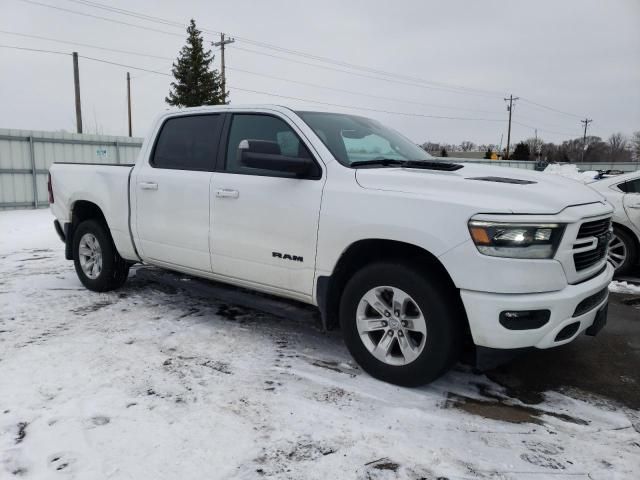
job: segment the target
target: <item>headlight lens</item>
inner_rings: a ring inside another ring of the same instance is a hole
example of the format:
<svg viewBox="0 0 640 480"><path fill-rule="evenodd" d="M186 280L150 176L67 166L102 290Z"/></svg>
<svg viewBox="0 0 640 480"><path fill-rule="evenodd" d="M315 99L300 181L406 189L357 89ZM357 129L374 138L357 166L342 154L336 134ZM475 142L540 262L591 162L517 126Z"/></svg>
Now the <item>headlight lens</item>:
<svg viewBox="0 0 640 480"><path fill-rule="evenodd" d="M469 225L471 236L478 250L483 254L491 256L517 258L540 259L553 258L565 228L564 224L507 223L470 220Z"/></svg>

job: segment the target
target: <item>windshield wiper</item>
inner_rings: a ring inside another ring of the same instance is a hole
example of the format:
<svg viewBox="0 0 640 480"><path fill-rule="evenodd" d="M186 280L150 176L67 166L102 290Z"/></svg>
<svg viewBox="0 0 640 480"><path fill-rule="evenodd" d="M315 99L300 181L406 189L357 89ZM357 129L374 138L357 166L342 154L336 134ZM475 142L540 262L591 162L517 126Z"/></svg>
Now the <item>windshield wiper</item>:
<svg viewBox="0 0 640 480"><path fill-rule="evenodd" d="M403 160L387 158L380 158L378 159L355 161L350 164L351 167L370 166L389 166L407 168L417 168L447 171L454 171L463 168L463 165L440 161Z"/></svg>
<svg viewBox="0 0 640 480"><path fill-rule="evenodd" d="M407 160L403 160L387 158L378 158L376 159L355 161L350 164L351 167L366 166L401 166L406 164Z"/></svg>

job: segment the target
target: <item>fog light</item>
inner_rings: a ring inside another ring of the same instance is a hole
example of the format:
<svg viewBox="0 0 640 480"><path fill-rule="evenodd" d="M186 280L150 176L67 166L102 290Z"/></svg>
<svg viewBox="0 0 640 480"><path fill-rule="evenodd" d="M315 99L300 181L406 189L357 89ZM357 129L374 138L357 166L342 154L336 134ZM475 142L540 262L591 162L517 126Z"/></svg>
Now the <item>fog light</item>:
<svg viewBox="0 0 640 480"><path fill-rule="evenodd" d="M521 330L536 329L545 325L550 319L550 310L527 310L525 311L504 311L500 313L499 321L502 326L510 330Z"/></svg>

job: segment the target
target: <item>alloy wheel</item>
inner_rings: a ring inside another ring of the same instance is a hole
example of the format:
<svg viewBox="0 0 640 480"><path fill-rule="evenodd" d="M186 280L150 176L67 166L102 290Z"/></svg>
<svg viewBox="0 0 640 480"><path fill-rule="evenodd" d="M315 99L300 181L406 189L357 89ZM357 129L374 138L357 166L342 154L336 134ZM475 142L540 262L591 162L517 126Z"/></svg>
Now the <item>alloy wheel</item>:
<svg viewBox="0 0 640 480"><path fill-rule="evenodd" d="M624 264L627 258L628 254L627 247L623 240L614 233L609 243L608 260L614 267L617 270Z"/></svg>
<svg viewBox="0 0 640 480"><path fill-rule="evenodd" d="M401 366L413 362L423 351L426 341L427 334L426 321L422 312L417 303L412 297L402 290L391 286L378 286L365 293L359 302L356 314L356 325L361 340L369 352L380 361L388 365Z"/></svg>
<svg viewBox="0 0 640 480"><path fill-rule="evenodd" d="M94 280L99 276L102 270L102 251L99 243L96 237L91 233L85 233L81 238L79 244L79 259L82 270L87 277Z"/></svg>

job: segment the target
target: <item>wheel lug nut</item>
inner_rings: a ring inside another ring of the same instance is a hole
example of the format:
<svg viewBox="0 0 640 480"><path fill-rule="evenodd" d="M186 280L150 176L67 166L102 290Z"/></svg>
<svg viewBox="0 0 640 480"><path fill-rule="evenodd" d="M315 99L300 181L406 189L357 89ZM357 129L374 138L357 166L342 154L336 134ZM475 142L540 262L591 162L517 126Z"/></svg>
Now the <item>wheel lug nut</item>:
<svg viewBox="0 0 640 480"><path fill-rule="evenodd" d="M393 332L391 329L388 333L389 336L393 336Z"/></svg>
<svg viewBox="0 0 640 480"><path fill-rule="evenodd" d="M403 337L403 333L404 332L400 331L398 332L398 336Z"/></svg>
<svg viewBox="0 0 640 480"><path fill-rule="evenodd" d="M402 321L401 323L403 327L407 327L408 326L408 322L406 321Z"/></svg>
<svg viewBox="0 0 640 480"><path fill-rule="evenodd" d="M385 311L384 314L386 317L390 317L391 313L389 311Z"/></svg>
<svg viewBox="0 0 640 480"><path fill-rule="evenodd" d="M382 325L383 327L387 327L388 326L388 322L384 321L382 321Z"/></svg>
<svg viewBox="0 0 640 480"><path fill-rule="evenodd" d="M397 310L393 313L395 313L395 316L399 317L400 316L400 312L401 311Z"/></svg>

